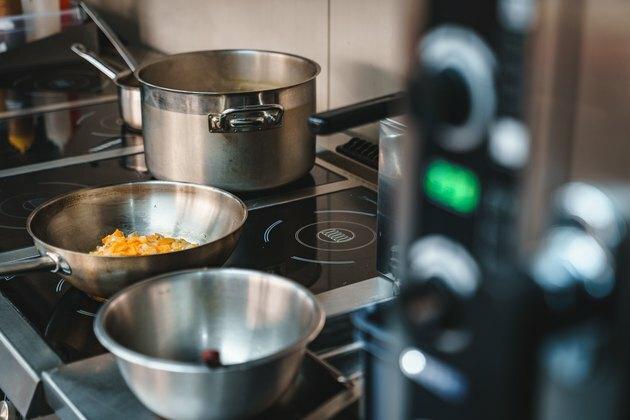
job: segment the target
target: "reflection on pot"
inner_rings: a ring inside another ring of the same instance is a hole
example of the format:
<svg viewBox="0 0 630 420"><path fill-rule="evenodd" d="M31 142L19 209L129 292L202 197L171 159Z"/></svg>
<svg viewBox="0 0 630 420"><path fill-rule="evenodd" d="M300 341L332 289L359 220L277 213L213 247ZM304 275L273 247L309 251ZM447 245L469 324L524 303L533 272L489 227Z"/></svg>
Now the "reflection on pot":
<svg viewBox="0 0 630 420"><path fill-rule="evenodd" d="M32 117L22 117L9 120L8 125L8 142L12 148L19 152L22 156L29 151L33 144L35 139L32 121Z"/></svg>
<svg viewBox="0 0 630 420"><path fill-rule="evenodd" d="M145 159L145 153L139 153L132 155L123 157L120 162L124 168L140 172L148 172ZM121 130L122 146L124 147L144 145L144 141L141 133L138 133L123 126Z"/></svg>

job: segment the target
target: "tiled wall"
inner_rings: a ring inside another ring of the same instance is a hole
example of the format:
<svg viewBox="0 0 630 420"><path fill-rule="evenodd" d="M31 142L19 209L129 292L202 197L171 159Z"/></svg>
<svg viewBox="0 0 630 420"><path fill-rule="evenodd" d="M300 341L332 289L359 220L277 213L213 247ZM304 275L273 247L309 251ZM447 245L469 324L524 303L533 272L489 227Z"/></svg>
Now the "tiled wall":
<svg viewBox="0 0 630 420"><path fill-rule="evenodd" d="M407 26L409 11L409 6L405 0L330 0L329 61L330 72L329 91L329 107L336 107L400 90L407 63L407 45L408 35Z"/></svg>
<svg viewBox="0 0 630 420"><path fill-rule="evenodd" d="M401 87L405 66L407 31L406 24L412 0L222 0L191 0L175 2L171 0L91 0L98 6L111 13L123 11L125 21L137 21L138 36L142 42L163 52L170 53L204 49L235 48L253 48L277 50L303 55L321 64L322 72L318 78L318 109L322 110L393 92ZM369 136L377 136L374 129L366 131Z"/></svg>
<svg viewBox="0 0 630 420"><path fill-rule="evenodd" d="M153 6L140 9L140 31L142 39L148 44L158 49L169 53L195 50L233 48L248 48L277 50L305 56L319 63L322 67L322 71L317 81L317 102L320 109L325 108L328 101L328 71L327 62L328 33L327 29L328 11L328 0L266 0L262 1L250 0L240 1L237 6L233 0L194 0L185 2L185 6L173 11L173 3L168 0L144 0Z"/></svg>

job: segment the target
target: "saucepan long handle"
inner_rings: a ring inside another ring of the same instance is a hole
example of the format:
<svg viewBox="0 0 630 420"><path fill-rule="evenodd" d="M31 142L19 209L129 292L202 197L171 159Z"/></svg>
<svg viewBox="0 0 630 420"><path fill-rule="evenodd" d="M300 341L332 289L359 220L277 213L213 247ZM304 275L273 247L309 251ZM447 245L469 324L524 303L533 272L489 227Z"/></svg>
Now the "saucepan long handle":
<svg viewBox="0 0 630 420"><path fill-rule="evenodd" d="M104 34L112 44L123 59L132 72L135 72L138 67L138 63L126 47L122 43L120 39L117 35L95 10L82 1L78 4L94 22Z"/></svg>
<svg viewBox="0 0 630 420"><path fill-rule="evenodd" d="M403 91L372 99L366 101L327 111L312 115L308 119L309 130L313 133L319 135L328 135L362 125L378 121L379 120L401 114L405 111L406 105L406 95Z"/></svg>
<svg viewBox="0 0 630 420"><path fill-rule="evenodd" d="M59 268L59 260L49 253L38 257L14 261L4 263L0 264L0 276L11 275L39 271L51 271L56 272Z"/></svg>
<svg viewBox="0 0 630 420"><path fill-rule="evenodd" d="M117 72L103 60L94 53L86 49L84 45L79 43L75 43L71 45L71 50L94 66L95 67L109 78L115 81L117 77Z"/></svg>

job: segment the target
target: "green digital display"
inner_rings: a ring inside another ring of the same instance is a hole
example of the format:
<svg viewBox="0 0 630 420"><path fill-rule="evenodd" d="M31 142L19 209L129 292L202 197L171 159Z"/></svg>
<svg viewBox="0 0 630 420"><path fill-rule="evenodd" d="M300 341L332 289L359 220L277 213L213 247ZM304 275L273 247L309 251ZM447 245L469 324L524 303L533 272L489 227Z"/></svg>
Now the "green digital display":
<svg viewBox="0 0 630 420"><path fill-rule="evenodd" d="M427 169L424 182L424 189L426 194L429 199L439 205L458 213L467 215L471 213L477 208L479 201L481 189L479 180L475 173L468 169L457 164L442 159L438 159L430 163Z"/></svg>

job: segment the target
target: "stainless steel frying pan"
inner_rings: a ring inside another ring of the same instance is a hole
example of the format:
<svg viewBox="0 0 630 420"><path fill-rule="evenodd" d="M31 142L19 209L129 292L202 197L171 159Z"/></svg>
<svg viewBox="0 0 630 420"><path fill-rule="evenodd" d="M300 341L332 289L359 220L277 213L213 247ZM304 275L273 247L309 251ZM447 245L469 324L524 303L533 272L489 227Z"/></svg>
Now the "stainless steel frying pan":
<svg viewBox="0 0 630 420"><path fill-rule="evenodd" d="M33 211L27 220L27 229L42 256L32 259L0 264L0 275L49 270L60 274L74 286L92 296L106 298L130 284L157 274L185 268L222 265L232 252L247 217L247 208L240 199L220 189L199 185L173 182L149 181L83 189L47 201ZM105 257L88 254L100 244L102 237L113 232L117 227L126 233L135 232L142 234L159 233L166 236L185 239L202 245L189 249L170 253L132 257Z"/></svg>

